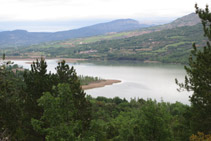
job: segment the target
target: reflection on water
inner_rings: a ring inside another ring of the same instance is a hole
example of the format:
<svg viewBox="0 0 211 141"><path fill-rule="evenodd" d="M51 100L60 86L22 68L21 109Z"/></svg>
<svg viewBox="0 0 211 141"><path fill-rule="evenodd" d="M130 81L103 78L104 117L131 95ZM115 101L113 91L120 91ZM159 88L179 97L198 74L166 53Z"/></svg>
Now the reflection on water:
<svg viewBox="0 0 211 141"><path fill-rule="evenodd" d="M88 62L74 63L67 63L71 66L74 66L78 74L81 75L97 76L106 79L115 79L120 80L123 82L112 85L106 86L102 88L98 88L89 90L86 90L86 93L95 97L99 96L112 97L118 96L122 98L125 98L129 100L132 98L143 98L145 99L150 98L155 99L159 102L162 98L164 101L173 102L178 101L189 105L188 97L191 93L184 92L180 93L176 90L178 87L175 83L175 78L182 82L183 82L185 74L183 65L169 64L155 64L143 63L127 61L122 62L114 61L98 61L92 62ZM55 68L57 65L56 60L48 60L48 70L55 73ZM23 65L25 68L29 68L31 66L29 64L25 64L24 61L15 61L15 63Z"/></svg>

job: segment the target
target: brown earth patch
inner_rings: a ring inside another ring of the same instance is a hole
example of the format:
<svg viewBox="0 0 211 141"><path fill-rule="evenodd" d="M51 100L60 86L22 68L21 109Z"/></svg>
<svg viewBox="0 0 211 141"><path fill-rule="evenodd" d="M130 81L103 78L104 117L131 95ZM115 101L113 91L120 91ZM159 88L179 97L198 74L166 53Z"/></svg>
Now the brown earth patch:
<svg viewBox="0 0 211 141"><path fill-rule="evenodd" d="M73 58L56 58L54 59L58 59L58 61L66 60L64 61L67 63L75 63L79 61L86 61L87 59Z"/></svg>
<svg viewBox="0 0 211 141"><path fill-rule="evenodd" d="M96 88L103 87L107 85L111 85L115 83L119 83L122 81L118 80L101 80L103 81L95 82L91 83L87 85L83 85L82 88L84 90Z"/></svg>
<svg viewBox="0 0 211 141"><path fill-rule="evenodd" d="M144 63L161 63L159 61L155 61L145 60Z"/></svg>

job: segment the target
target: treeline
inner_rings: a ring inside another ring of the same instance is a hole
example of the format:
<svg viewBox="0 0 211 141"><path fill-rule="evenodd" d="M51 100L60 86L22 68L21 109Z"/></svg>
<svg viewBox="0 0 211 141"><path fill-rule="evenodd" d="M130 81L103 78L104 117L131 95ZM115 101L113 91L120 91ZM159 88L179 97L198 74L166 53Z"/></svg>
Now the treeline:
<svg viewBox="0 0 211 141"><path fill-rule="evenodd" d="M171 103L161 102L159 103L150 99L146 100L140 99L131 99L129 103L127 100L116 97L112 99L101 97L94 98L88 97L92 104L92 113L93 119L91 123L92 127L91 127L95 132L94 136L96 140L131 141L140 141L153 140L157 141L161 140L164 141L168 141L188 140L192 133L190 128L189 123L187 112L190 107L181 103L177 102L172 104Z"/></svg>
<svg viewBox="0 0 211 141"><path fill-rule="evenodd" d="M94 77L88 76L79 75L78 77L80 81L80 84L83 85L87 85L94 82L98 82L104 80L98 77Z"/></svg>
<svg viewBox="0 0 211 141"><path fill-rule="evenodd" d="M63 61L58 63L55 74L47 73L47 65L44 59L40 59L42 60L34 62L31 66L31 70L20 71L16 70L16 72L10 65L11 62L2 61L0 68L0 140L49 140L62 140L63 137L66 140L72 140L85 137L85 133L89 130L91 118L91 103L85 98L85 94L81 87L80 82L73 67L71 68Z"/></svg>

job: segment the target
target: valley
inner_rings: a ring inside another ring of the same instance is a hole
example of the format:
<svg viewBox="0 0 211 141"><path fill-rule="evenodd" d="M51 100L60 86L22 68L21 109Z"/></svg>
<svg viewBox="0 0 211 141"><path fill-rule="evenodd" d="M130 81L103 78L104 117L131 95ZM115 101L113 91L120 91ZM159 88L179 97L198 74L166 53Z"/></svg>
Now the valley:
<svg viewBox="0 0 211 141"><path fill-rule="evenodd" d="M140 61L144 62L155 61L165 63L187 63L189 54L191 49L194 42L201 47L205 44L205 39L203 36L203 32L201 24L199 24L192 26L187 26L164 30L131 37L124 37L131 35L131 32L120 33L112 35L104 35L85 38L81 38L72 40L55 42L45 43L24 48L12 49L11 50L7 49L7 56L25 57L25 58L41 56L45 56L48 58L79 58L95 60L129 60Z"/></svg>
<svg viewBox="0 0 211 141"><path fill-rule="evenodd" d="M2 0L0 4L1 9L0 16L0 71L0 141L113 141L206 141L211 140L211 43L211 14L209 9L210 1L206 0L197 2L180 0L175 1L105 0L13 0Z"/></svg>

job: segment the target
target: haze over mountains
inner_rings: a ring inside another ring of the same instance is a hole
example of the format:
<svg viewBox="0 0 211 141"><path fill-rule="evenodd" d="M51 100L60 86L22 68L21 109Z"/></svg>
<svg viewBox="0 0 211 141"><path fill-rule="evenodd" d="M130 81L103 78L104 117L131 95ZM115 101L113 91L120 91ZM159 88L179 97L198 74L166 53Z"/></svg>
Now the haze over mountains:
<svg viewBox="0 0 211 141"><path fill-rule="evenodd" d="M72 30L56 32L28 32L24 30L5 31L1 32L0 33L0 47L12 47L23 46L42 43L42 42L46 42L64 40L70 39L87 37L100 35L109 34L113 34L117 32L122 32L138 30L145 28L150 29L149 30L154 29L159 31L160 30L168 29L177 27L186 26L191 26L200 23L200 21L196 14L193 14L193 13L180 18L179 18L171 23L159 26L151 27L151 29L150 28L151 25L139 24L139 22L135 20L131 19L121 19L105 23L98 24L81 28Z"/></svg>
<svg viewBox="0 0 211 141"><path fill-rule="evenodd" d="M191 13L191 14L181 17L168 24L163 24L165 25L157 26L161 29L169 29L177 27L187 26L191 26L195 25L199 23L201 23L201 21L199 17L195 13Z"/></svg>
<svg viewBox="0 0 211 141"><path fill-rule="evenodd" d="M121 19L117 20L105 23L98 24L81 28L72 30L49 33L51 32L28 32L25 30L20 30L8 31L0 32L0 45L3 46L15 46L28 45L35 44L43 42L55 41L62 40L77 38L93 36L106 34L107 33L120 32L134 30L149 27L149 25L139 24L139 22L135 20L131 19Z"/></svg>

